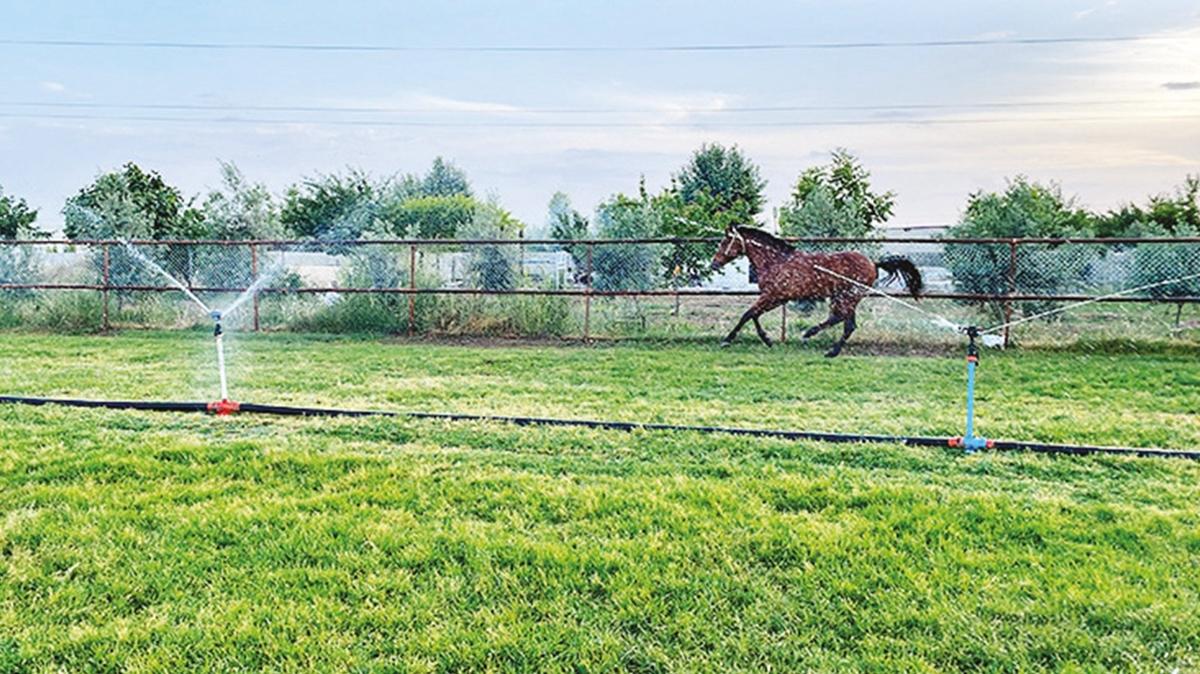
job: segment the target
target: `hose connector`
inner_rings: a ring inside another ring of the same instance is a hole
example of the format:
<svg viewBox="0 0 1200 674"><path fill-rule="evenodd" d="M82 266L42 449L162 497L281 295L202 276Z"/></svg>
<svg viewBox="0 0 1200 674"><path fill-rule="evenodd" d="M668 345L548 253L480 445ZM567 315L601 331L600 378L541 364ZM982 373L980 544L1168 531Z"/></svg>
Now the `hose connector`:
<svg viewBox="0 0 1200 674"><path fill-rule="evenodd" d="M207 407L207 411L218 416L229 416L240 411L240 403L226 399L221 400L208 403Z"/></svg>

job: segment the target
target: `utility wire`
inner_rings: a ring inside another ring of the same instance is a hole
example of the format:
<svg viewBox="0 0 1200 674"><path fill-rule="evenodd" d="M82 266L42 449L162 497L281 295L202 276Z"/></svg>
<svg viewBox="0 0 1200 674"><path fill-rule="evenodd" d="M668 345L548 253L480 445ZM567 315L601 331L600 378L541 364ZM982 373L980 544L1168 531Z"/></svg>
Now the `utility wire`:
<svg viewBox="0 0 1200 674"><path fill-rule="evenodd" d="M1059 106L1160 105L1164 103L1192 103L1200 100L1148 99L1097 99L1006 101L949 103L840 104L791 104L759 106L636 108L535 108L483 106L468 106L452 109L429 107L279 105L160 103L113 103L70 101L32 101L28 100L0 101L0 106L25 108L160 110L197 111L295 112L369 114L413 114L428 113L445 114L472 113L506 115L531 114L627 114L650 113L726 114L747 113L924 110L1045 108Z"/></svg>
<svg viewBox="0 0 1200 674"><path fill-rule="evenodd" d="M807 121L719 122L457 122L435 121L262 118L222 117L191 117L140 115L108 115L53 113L0 112L0 118L46 120L79 120L129 122L212 123L330 126L440 128L728 128L791 128L857 126L899 126L904 125L927 126L1023 123L1153 122L1157 121L1200 120L1200 114L1140 116L1015 117L999 118L946 118L868 119Z"/></svg>
<svg viewBox="0 0 1200 674"><path fill-rule="evenodd" d="M1163 35L1136 34L1113 36L1078 36L969 38L957 39L881 41L746 43L658 45L453 45L438 46L370 44L338 44L186 41L54 39L28 39L10 38L0 39L0 45L50 47L144 49L231 50L337 52L447 52L470 53L594 53L617 52L740 52L818 50L884 49L1073 44L1094 44L1173 40L1186 38Z"/></svg>

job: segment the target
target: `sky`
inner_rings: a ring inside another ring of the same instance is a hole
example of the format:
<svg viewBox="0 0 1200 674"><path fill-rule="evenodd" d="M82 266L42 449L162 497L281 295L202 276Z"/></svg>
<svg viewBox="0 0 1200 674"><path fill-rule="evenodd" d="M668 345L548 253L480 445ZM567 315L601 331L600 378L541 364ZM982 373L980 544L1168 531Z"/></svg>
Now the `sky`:
<svg viewBox="0 0 1200 674"><path fill-rule="evenodd" d="M762 168L769 204L763 220L786 199L798 174L841 146L857 154L873 174L873 185L898 195L891 226L949 223L958 218L970 192L1001 189L1012 175L1057 182L1085 206L1102 210L1171 190L1189 174L1200 174L1200 2L1156 0L857 1L824 2L594 1L316 2L311 0L174 2L0 0L0 188L40 209L42 228L59 229L63 202L98 174L131 161L156 171L191 195L219 186L219 161L230 161L277 193L304 178L357 166L380 176L424 171L439 154L465 168L480 194L492 195L535 231L546 221L547 201L560 189L585 213L614 192L635 192L641 177L656 191L704 141L737 145ZM995 39L1144 36L1151 39L1121 42L839 49L514 51L444 51L444 47L519 46L617 47ZM399 46L431 49L375 51L38 45L14 43L36 40ZM334 108L339 110L264 110L255 108Z"/></svg>

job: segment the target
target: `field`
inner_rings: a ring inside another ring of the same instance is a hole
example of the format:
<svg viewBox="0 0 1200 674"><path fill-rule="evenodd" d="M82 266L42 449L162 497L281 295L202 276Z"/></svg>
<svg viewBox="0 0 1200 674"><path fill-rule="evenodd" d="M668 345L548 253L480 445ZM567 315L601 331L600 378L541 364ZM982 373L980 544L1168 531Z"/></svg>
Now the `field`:
<svg viewBox="0 0 1200 674"><path fill-rule="evenodd" d="M0 406L0 671L939 671L1200 671L1200 464L1179 460L982 453L883 445L834 445L676 433L629 433L380 419L217 418L181 415ZM602 346L409 342L378 339L232 334L230 383L237 399L264 402L936 435L961 434L963 363L956 349L875 355L864 341L833 362L820 357L824 344L764 349L748 341L725 351L706 343ZM1200 353L1186 341L1132 347L1118 343L985 353L978 382L981 431L1009 439L1200 448ZM204 401L216 388L209 338L198 331L87 336L0 333L0 394Z"/></svg>

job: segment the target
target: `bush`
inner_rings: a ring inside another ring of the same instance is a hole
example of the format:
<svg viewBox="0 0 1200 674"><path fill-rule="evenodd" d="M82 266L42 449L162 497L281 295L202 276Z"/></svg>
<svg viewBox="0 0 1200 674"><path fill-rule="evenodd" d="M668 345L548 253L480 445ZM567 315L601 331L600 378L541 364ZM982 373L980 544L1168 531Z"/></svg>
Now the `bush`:
<svg viewBox="0 0 1200 674"><path fill-rule="evenodd" d="M971 195L960 223L948 230L947 238L1048 238L1089 236L1093 231L1094 221L1091 215L1063 197L1057 185L1043 185L1018 177L1010 182L1003 193L978 192ZM1072 290L1085 275L1100 251L1090 247L1063 246L1019 247L1015 283L1017 291L1026 294L1059 294ZM954 290L964 293L1002 295L1009 292L1010 247L1006 244L946 244L944 258L952 274ZM1056 303L1041 301L1018 302L1018 307L1026 316L1052 308ZM1003 302L987 302L985 306L998 320L1003 314Z"/></svg>
<svg viewBox="0 0 1200 674"><path fill-rule="evenodd" d="M657 273L663 256L660 247L649 244L605 244L595 246L593 253L592 283L595 290L606 291L645 290L655 287ZM613 239L654 237L660 228L661 214L644 195L639 201L620 194L598 206L596 218L600 237Z"/></svg>
<svg viewBox="0 0 1200 674"><path fill-rule="evenodd" d="M1173 297L1200 297L1200 277L1185 279L1180 278L1200 274L1200 244L1140 244L1135 247L1133 253L1133 272L1128 286L1135 287L1161 283L1165 284L1147 290L1148 294L1157 299L1165 299ZM1139 229L1142 236L1168 236L1167 232L1149 225L1144 225ZM1200 236L1200 231L1178 226L1171 234L1177 236Z"/></svg>

